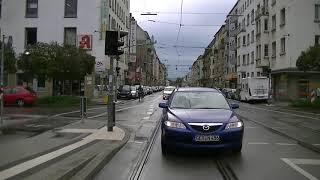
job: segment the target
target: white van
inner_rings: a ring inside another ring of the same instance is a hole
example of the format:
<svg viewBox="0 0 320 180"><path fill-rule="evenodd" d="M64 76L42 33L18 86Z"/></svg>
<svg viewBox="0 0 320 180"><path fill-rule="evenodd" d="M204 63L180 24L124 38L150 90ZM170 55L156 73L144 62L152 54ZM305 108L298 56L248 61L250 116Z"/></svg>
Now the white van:
<svg viewBox="0 0 320 180"><path fill-rule="evenodd" d="M246 78L242 78L240 96L240 100L243 101L249 102L250 101L264 101L268 100L269 84L269 78L265 77L250 77Z"/></svg>

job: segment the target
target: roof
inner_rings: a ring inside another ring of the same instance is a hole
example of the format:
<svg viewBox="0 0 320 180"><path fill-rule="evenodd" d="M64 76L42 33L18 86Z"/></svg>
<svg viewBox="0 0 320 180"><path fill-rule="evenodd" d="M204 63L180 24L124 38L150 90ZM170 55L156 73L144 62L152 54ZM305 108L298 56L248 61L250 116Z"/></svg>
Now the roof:
<svg viewBox="0 0 320 180"><path fill-rule="evenodd" d="M182 88L178 88L177 91L182 92L180 91L185 92L190 92L194 91L201 92L219 92L218 90L211 88L195 87L184 87Z"/></svg>

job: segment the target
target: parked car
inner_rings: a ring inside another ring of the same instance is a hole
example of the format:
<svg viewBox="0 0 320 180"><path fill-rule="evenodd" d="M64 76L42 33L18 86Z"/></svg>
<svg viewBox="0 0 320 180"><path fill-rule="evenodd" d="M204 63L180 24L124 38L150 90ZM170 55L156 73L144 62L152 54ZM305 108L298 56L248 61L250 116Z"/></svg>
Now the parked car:
<svg viewBox="0 0 320 180"><path fill-rule="evenodd" d="M5 105L17 105L21 107L25 105L30 105L34 104L37 99L37 96L35 92L29 87L17 86L15 87L8 87L4 88L4 94L3 96Z"/></svg>
<svg viewBox="0 0 320 180"><path fill-rule="evenodd" d="M198 149L204 148L207 149L229 149L236 153L241 152L244 129L244 123L238 118L233 109L239 108L239 104L229 104L223 94L219 90L208 88L179 88L174 91L171 98L166 102L160 103L158 107L163 108L161 122L161 147L163 155L167 155L170 150L179 148Z"/></svg>
<svg viewBox="0 0 320 180"><path fill-rule="evenodd" d="M119 98L117 99L131 99L132 97L131 90L131 86L129 85L123 85L118 91L117 97Z"/></svg>
<svg viewBox="0 0 320 180"><path fill-rule="evenodd" d="M137 90L139 86L138 87L134 86L131 86L131 94L132 98L138 98L138 94Z"/></svg>
<svg viewBox="0 0 320 180"><path fill-rule="evenodd" d="M153 93L152 88L149 86L147 86L147 91L149 95Z"/></svg>
<svg viewBox="0 0 320 180"><path fill-rule="evenodd" d="M165 88L163 94L163 100L165 100L169 99L170 96L175 88L174 86L169 86Z"/></svg>

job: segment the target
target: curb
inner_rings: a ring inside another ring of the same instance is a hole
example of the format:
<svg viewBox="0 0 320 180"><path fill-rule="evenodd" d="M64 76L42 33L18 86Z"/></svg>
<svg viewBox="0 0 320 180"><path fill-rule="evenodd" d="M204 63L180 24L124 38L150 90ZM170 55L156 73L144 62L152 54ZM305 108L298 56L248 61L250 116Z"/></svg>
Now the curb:
<svg viewBox="0 0 320 180"><path fill-rule="evenodd" d="M82 179L89 180L94 179L95 175L100 172L100 171L116 154L128 141L130 137L130 133L127 129L120 126L117 127L119 127L125 131L125 136L123 139L113 150L109 151L104 151L99 153L95 156L87 163L81 168L77 168L78 172L79 173L69 174L72 176L66 176L65 179ZM83 165L84 164L80 164L79 166Z"/></svg>
<svg viewBox="0 0 320 180"><path fill-rule="evenodd" d="M259 122L258 121L249 119L242 116L238 114L238 116L242 119L253 122L264 127L265 128L279 135L283 136L287 138L295 141L300 145L304 147L317 153L320 153L320 148L317 147L313 145L302 141L296 138L292 137L285 133L281 132L280 131L275 129L268 126L263 123Z"/></svg>

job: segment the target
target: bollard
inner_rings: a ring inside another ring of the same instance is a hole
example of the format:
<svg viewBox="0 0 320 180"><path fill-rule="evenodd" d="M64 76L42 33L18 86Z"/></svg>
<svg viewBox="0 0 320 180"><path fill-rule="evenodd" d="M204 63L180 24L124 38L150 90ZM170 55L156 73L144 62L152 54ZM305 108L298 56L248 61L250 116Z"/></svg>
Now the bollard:
<svg viewBox="0 0 320 180"><path fill-rule="evenodd" d="M87 118L87 98L85 97L81 97L80 100L80 115L82 123L83 123L85 118Z"/></svg>

